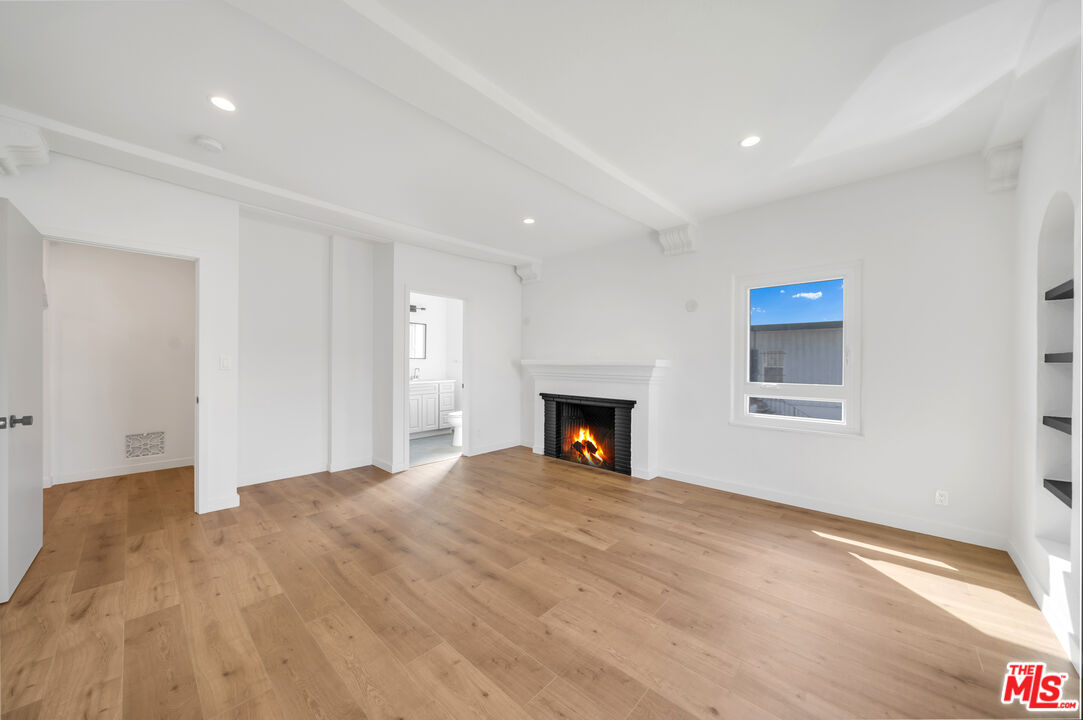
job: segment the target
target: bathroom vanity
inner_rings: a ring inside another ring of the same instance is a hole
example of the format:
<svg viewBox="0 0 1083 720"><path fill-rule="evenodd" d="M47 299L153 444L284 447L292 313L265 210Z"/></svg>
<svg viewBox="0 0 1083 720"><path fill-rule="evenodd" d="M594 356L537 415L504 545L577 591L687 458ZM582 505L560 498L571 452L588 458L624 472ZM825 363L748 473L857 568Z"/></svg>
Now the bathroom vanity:
<svg viewBox="0 0 1083 720"><path fill-rule="evenodd" d="M426 380L414 380L410 382L409 399L409 430L410 434L446 429L451 427L447 414L457 409L455 387L458 381L445 379L436 381Z"/></svg>

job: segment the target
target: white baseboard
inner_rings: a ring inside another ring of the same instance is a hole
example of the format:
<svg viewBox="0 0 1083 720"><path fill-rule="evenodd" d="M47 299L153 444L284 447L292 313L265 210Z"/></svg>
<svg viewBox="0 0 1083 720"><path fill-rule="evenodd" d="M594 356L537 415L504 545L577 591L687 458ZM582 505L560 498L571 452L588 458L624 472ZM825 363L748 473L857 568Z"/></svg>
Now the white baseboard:
<svg viewBox="0 0 1083 720"><path fill-rule="evenodd" d="M637 466L631 466L631 476L638 479L649 480L655 478L661 474L657 468Z"/></svg>
<svg viewBox="0 0 1083 720"><path fill-rule="evenodd" d="M469 456L475 456L515 447L517 447L521 444L517 441L510 441L502 443L497 443L475 447L471 446Z"/></svg>
<svg viewBox="0 0 1083 720"><path fill-rule="evenodd" d="M153 461L133 462L126 465L52 475L49 479L48 487L52 485L86 481L96 479L191 466L195 463L193 457L183 457Z"/></svg>
<svg viewBox="0 0 1083 720"><path fill-rule="evenodd" d="M736 483L665 469L658 471L659 476L747 496L763 499L812 510L843 516L859 520L1002 550L1007 548L1007 537L997 534L956 525L886 511L874 510L818 498Z"/></svg>
<svg viewBox="0 0 1083 720"><path fill-rule="evenodd" d="M1072 632L1070 613L1066 615L1057 609L1036 575L1024 560L1024 556L1010 539L1007 543L1007 552L1015 565L1028 589L1062 646L1068 654L1077 672L1080 673L1081 658L1079 640Z"/></svg>
<svg viewBox="0 0 1083 720"><path fill-rule="evenodd" d="M234 491L207 499L201 499L196 513L204 514L240 506L240 495Z"/></svg>
<svg viewBox="0 0 1083 720"><path fill-rule="evenodd" d="M380 469L390 473L395 472L392 468L392 463L384 459L380 458L373 457L371 463L374 466Z"/></svg>
<svg viewBox="0 0 1083 720"><path fill-rule="evenodd" d="M449 435L453 433L453 428L435 429L434 430L422 431L408 434L410 440L436 436L439 435Z"/></svg>
<svg viewBox="0 0 1083 720"><path fill-rule="evenodd" d="M352 459L342 460L328 468L330 472L338 472L346 470L370 466L373 465L373 458L370 456L365 456Z"/></svg>
<svg viewBox="0 0 1083 720"><path fill-rule="evenodd" d="M280 467L247 473L238 477L237 487L241 487L256 484L317 473L326 471L326 466L321 463L308 463L284 468Z"/></svg>

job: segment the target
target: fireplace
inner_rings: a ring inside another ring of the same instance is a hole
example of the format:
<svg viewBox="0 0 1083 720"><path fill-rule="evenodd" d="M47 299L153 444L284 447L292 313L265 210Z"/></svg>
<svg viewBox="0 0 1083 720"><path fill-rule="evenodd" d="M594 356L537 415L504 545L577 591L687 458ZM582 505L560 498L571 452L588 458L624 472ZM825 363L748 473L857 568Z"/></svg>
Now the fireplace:
<svg viewBox="0 0 1083 720"><path fill-rule="evenodd" d="M544 455L631 476L631 410L637 401L540 393L544 406Z"/></svg>

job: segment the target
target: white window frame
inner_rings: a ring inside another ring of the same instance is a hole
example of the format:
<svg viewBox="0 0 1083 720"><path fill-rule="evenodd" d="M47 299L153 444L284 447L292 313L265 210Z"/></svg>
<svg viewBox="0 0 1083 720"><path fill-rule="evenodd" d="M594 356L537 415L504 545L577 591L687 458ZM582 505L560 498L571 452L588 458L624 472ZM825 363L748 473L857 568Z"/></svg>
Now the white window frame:
<svg viewBox="0 0 1083 720"><path fill-rule="evenodd" d="M753 427L836 434L861 435L861 262L849 262L745 276L733 276L734 298L731 423ZM844 285L843 314L843 385L755 382L750 381L750 290L757 288L816 282L842 278ZM750 397L760 397L842 402L842 420L839 421L748 413L748 402Z"/></svg>

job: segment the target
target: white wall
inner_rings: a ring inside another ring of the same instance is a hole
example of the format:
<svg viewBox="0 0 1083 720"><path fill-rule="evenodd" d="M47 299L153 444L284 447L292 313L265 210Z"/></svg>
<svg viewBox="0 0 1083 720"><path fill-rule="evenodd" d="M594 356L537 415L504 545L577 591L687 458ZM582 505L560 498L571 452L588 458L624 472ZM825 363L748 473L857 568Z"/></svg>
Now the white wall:
<svg viewBox="0 0 1083 720"><path fill-rule="evenodd" d="M238 484L244 485L334 469L338 470L372 464L372 291L373 245L359 240L330 236L291 225L242 216L240 251L240 468Z"/></svg>
<svg viewBox="0 0 1083 720"><path fill-rule="evenodd" d="M195 265L191 261L48 240L45 265L49 305L46 313L45 374L49 377L48 410L43 420L48 450L46 484L83 480L193 464L195 436ZM129 459L125 457L125 435L151 431L165 431L165 455Z"/></svg>
<svg viewBox="0 0 1083 720"><path fill-rule="evenodd" d="M521 292L519 279L510 266L458 257L416 247L397 244L376 247L374 289L376 343L374 386L374 464L393 471L405 470L408 435L406 424L407 342L410 291L463 300L464 433L466 453L474 455L520 444L519 425L520 409ZM385 346L383 338L392 339Z"/></svg>
<svg viewBox="0 0 1083 720"><path fill-rule="evenodd" d="M547 260L542 282L523 286L524 330L523 357L572 361L670 360L673 364L662 383L661 475L798 505L998 547L1005 547L1015 436L1013 385L1016 381L1015 346L1014 197L986 192L983 162L971 157L747 210L702 224L699 252L666 258L654 242L634 241L580 251L572 258ZM739 426L729 424L733 277L855 260L863 261L863 436L836 436ZM523 398L524 445L531 438L533 398ZM933 495L939 487L950 491L950 506L935 506ZM567 318L592 318L589 330L574 331ZM697 300L697 312L686 312L687 300Z"/></svg>
<svg viewBox="0 0 1083 720"><path fill-rule="evenodd" d="M44 235L118 249L126 249L197 260L198 315L197 368L198 417L196 507L201 513L237 505L237 376L235 370L220 368L220 358L236 359L238 343L238 232L239 210L236 202L54 153L48 166L27 168L18 176L0 176L0 197L7 197Z"/></svg>
<svg viewBox="0 0 1083 720"><path fill-rule="evenodd" d="M463 305L462 300L410 292L410 304L416 306L418 311L410 313L409 323L425 323L427 336L426 359L410 359L411 378L415 368L420 370L420 379L438 380L451 379L462 381L462 327Z"/></svg>
<svg viewBox="0 0 1083 720"><path fill-rule="evenodd" d="M1068 647L1077 671L1080 666L1080 609L1081 557L1079 497L1081 464L1080 433L1071 436L1073 494L1076 505L1069 513L1069 542L1070 570L1066 575L1056 570L1059 564L1038 538L1040 530L1036 521L1040 504L1049 500L1038 473L1037 442L1039 432L1055 432L1040 427L1039 404L1035 379L1039 371L1038 331L1035 304L1040 293L1049 288L1038 286L1038 242L1047 209L1058 192L1066 194L1074 205L1074 272L1076 291L1074 306L1074 347L1072 415L1078 425L1081 414L1081 359L1083 351L1079 329L1083 321L1079 288L1081 281L1081 178L1080 59L1077 51L1071 70L1051 93L1046 106L1026 136L1017 192L1019 206L1016 303L1021 309L1020 331L1016 351L1018 374L1014 386L1017 390L1017 452L1011 499L1010 552L1032 592L1059 638Z"/></svg>
<svg viewBox="0 0 1083 720"><path fill-rule="evenodd" d="M373 285L374 249L371 243L336 236L332 237L331 370L331 431L330 470L334 471L368 465L372 463L373 417Z"/></svg>
<svg viewBox="0 0 1083 720"><path fill-rule="evenodd" d="M327 470L329 461L330 293L330 237L242 216L240 227L240 245L239 464L238 485L244 485Z"/></svg>
<svg viewBox="0 0 1083 720"><path fill-rule="evenodd" d="M411 379L415 369L419 370L421 379L441 380L451 377L448 373L448 299L416 293L410 293L410 303L419 309L410 313L408 323L423 323L426 328L426 350L424 359L411 358L409 362Z"/></svg>

